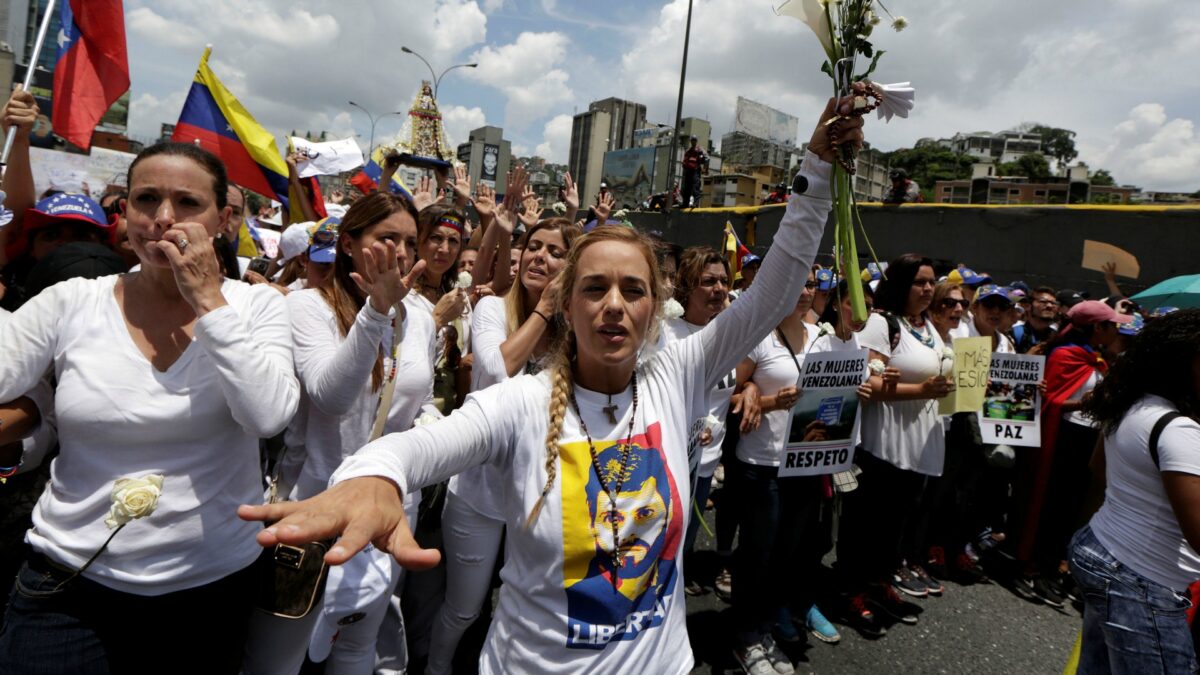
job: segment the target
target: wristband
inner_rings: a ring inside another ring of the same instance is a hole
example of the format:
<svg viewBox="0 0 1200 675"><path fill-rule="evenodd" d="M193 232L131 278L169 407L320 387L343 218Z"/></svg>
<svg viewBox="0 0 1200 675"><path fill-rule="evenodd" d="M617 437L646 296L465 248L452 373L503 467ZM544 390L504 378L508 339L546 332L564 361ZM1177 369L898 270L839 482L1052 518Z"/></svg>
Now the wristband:
<svg viewBox="0 0 1200 675"><path fill-rule="evenodd" d="M538 316L549 326L551 322L549 318L538 310L535 309L530 313Z"/></svg>

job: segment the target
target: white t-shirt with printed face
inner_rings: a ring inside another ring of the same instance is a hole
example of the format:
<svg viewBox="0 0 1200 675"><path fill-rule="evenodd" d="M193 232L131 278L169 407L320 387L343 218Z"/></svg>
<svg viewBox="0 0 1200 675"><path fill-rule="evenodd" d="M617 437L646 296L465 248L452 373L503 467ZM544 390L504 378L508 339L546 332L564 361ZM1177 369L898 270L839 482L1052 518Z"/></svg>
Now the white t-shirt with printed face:
<svg viewBox="0 0 1200 675"><path fill-rule="evenodd" d="M638 406L634 415L632 385L611 397L619 412L614 425L603 411L609 396L574 386L578 409L568 404L555 444L547 450L551 374L522 375L469 395L464 405L445 420L379 439L345 461L333 477L335 482L361 476L382 476L394 481L403 494L485 462L507 478L499 499L509 533L499 603L480 662L480 673L688 673L693 665L681 579L683 538L690 514L689 448L701 431L698 424L708 413L708 393L762 337L764 327L777 325L788 311L779 298L798 298L828 216L828 166L809 153L802 170L809 176L809 193L792 196L779 231L752 290L699 333L670 343L637 365ZM540 503L540 517L527 527L527 515ZM612 525L617 525L619 547L613 545ZM612 549L616 548L621 565L613 565Z"/></svg>
<svg viewBox="0 0 1200 675"><path fill-rule="evenodd" d="M774 395L784 387L798 387L807 350L816 338L819 329L811 324L804 324L807 336L804 345L791 345L800 352L793 354L779 337L778 331L773 331L746 357L755 363L755 369L752 379L764 396ZM791 410L773 410L763 414L759 428L740 436L736 453L738 459L749 464L765 466L778 466L784 449L791 414Z"/></svg>
<svg viewBox="0 0 1200 675"><path fill-rule="evenodd" d="M1178 520L1165 492L1159 467L1155 467L1148 448L1149 437L1153 427L1162 415L1175 409L1167 400L1157 396L1147 395L1131 407L1115 431L1105 438L1107 488L1103 505L1089 523L1097 538L1119 562L1155 582L1181 592L1200 577L1200 557L1184 539ZM1172 421L1159 436L1158 449L1161 470L1200 476L1200 423L1185 417Z"/></svg>
<svg viewBox="0 0 1200 675"><path fill-rule="evenodd" d="M900 468L934 476L942 475L945 450L944 428L936 399L872 401L863 406L861 431L864 448L874 456ZM895 351L891 349L887 321L882 314L872 314L858 337L860 345L890 358L888 366L900 369L900 383L917 384L940 374L944 343L930 321L926 321L923 335L932 340L932 347L927 346L915 336L904 321L900 321L900 341Z"/></svg>

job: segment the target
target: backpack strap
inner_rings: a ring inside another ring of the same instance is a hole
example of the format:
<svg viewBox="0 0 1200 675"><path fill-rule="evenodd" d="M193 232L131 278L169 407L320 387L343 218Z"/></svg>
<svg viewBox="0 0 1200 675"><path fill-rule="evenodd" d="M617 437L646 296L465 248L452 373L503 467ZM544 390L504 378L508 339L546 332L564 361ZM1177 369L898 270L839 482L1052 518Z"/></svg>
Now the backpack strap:
<svg viewBox="0 0 1200 675"><path fill-rule="evenodd" d="M1152 460L1156 468L1161 471L1158 449L1158 442L1161 435L1165 428L1174 420L1184 415L1176 411L1170 411L1162 415L1155 423L1150 434L1148 444L1149 452Z"/></svg>

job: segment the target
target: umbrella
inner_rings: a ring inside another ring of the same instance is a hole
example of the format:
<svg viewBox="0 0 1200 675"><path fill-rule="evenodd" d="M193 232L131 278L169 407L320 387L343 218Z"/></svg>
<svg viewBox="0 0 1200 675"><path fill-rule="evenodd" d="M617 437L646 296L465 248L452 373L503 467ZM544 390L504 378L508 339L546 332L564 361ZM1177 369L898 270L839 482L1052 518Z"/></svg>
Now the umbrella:
<svg viewBox="0 0 1200 675"><path fill-rule="evenodd" d="M1164 306L1171 306L1181 308L1200 308L1200 274L1194 274L1175 277L1159 283L1135 295L1130 298L1142 306L1151 309Z"/></svg>

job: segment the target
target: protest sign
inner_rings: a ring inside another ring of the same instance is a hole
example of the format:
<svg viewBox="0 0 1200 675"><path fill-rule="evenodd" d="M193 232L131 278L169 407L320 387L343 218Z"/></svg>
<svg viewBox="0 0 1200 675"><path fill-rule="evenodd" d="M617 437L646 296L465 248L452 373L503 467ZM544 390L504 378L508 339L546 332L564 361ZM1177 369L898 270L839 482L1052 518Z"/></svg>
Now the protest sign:
<svg viewBox="0 0 1200 675"><path fill-rule="evenodd" d="M801 396L790 412L786 449L779 468L779 477L823 475L848 470L852 464L854 447L857 441L860 408L856 388L867 379L868 350L811 353L806 357L800 382Z"/></svg>
<svg viewBox="0 0 1200 675"><path fill-rule="evenodd" d="M984 443L1037 447L1041 446L1040 429L1040 413L1041 397L1037 387L1043 378L1045 357L1017 354L993 354L991 358L990 377L983 406L980 412L980 429Z"/></svg>
<svg viewBox="0 0 1200 675"><path fill-rule="evenodd" d="M297 172L300 179L321 175L334 175L356 169L364 164L363 154L357 143L352 139L324 142L314 142L298 137L292 137L291 142L295 151L306 156L306 160L297 163Z"/></svg>
<svg viewBox="0 0 1200 675"><path fill-rule="evenodd" d="M954 360L952 373L955 389L951 394L940 400L938 414L949 415L960 412L977 412L982 408L991 360L991 337L976 337L972 338L954 338L953 343Z"/></svg>
<svg viewBox="0 0 1200 675"><path fill-rule="evenodd" d="M1115 264L1115 274L1137 280L1140 274L1140 266L1136 257L1121 248L1102 242L1085 239L1083 251L1082 268L1103 272L1105 264Z"/></svg>

